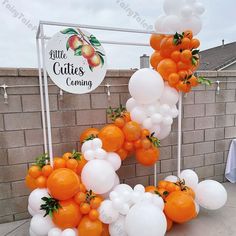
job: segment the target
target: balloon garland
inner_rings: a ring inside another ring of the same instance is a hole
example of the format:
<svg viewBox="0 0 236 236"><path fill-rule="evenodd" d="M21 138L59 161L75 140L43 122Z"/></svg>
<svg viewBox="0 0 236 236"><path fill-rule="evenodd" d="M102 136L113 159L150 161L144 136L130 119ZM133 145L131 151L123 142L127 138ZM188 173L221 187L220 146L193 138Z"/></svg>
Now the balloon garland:
<svg viewBox="0 0 236 236"><path fill-rule="evenodd" d="M139 184L132 188L128 185L121 184L116 171L121 167L121 162L134 154L139 163L145 166L151 166L159 160L159 151L160 141L169 135L173 121L178 115L177 103L179 98L178 90L186 93L200 83L211 84L207 79L197 78L194 74L199 64L199 51L200 41L192 36L197 34L201 25L199 16L205 10L197 0L165 0L164 7L166 15L159 18L156 24L156 28L160 33L164 29L170 32L174 31L172 35L153 34L150 39L150 45L155 51L149 61L154 69L142 69L135 72L129 82L129 90L131 97L126 104L126 108L121 106L116 109L108 108L108 114L112 122L101 129L91 128L86 129L80 136L81 152L76 151L65 153L60 157L55 157L51 167L47 153L38 157L34 165L29 168L25 181L28 188L32 190L28 202L28 211L32 216L29 232L31 236L148 236L162 236L171 229L174 223L185 223L197 217L201 206L209 210L220 209L227 201L227 192L221 184L212 180L199 181L197 174L191 170L183 170L179 177L169 176L159 181L157 186L143 186Z"/></svg>

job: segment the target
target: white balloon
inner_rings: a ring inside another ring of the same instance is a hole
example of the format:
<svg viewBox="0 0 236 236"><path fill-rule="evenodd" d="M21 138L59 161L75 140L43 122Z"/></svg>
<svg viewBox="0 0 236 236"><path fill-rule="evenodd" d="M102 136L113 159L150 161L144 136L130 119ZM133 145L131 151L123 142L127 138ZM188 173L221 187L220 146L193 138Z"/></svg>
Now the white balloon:
<svg viewBox="0 0 236 236"><path fill-rule="evenodd" d="M133 190L129 185L125 184L119 184L121 185L117 185L114 189L114 191L121 195L124 193L122 192L128 191L129 192L133 192Z"/></svg>
<svg viewBox="0 0 236 236"><path fill-rule="evenodd" d="M155 206L159 207L162 211L164 210L164 206L165 204L162 197L158 196L157 194L153 194L152 202Z"/></svg>
<svg viewBox="0 0 236 236"><path fill-rule="evenodd" d="M194 13L198 15L202 15L205 11L205 9L204 5L200 2L196 2L193 7L194 7Z"/></svg>
<svg viewBox="0 0 236 236"><path fill-rule="evenodd" d="M145 192L143 195L142 202L147 202L151 203L153 199L153 194L149 192Z"/></svg>
<svg viewBox="0 0 236 236"><path fill-rule="evenodd" d="M140 124L142 124L142 123L147 117L144 110L140 107L136 106L138 107L136 107L130 112L131 120L132 120Z"/></svg>
<svg viewBox="0 0 236 236"><path fill-rule="evenodd" d="M197 216L198 215L200 211L200 207L198 203L195 201L194 200L196 212Z"/></svg>
<svg viewBox="0 0 236 236"><path fill-rule="evenodd" d="M95 153L95 158L98 159L106 159L107 157L107 153L104 149L100 148L98 148L97 150L96 148L94 155Z"/></svg>
<svg viewBox="0 0 236 236"><path fill-rule="evenodd" d="M184 6L181 10L181 16L185 18L188 18L192 16L193 12L193 8L188 5Z"/></svg>
<svg viewBox="0 0 236 236"><path fill-rule="evenodd" d="M127 216L125 221L125 225L126 231L129 236L143 236L148 234L148 236L164 236L166 232L167 225L166 218L163 212L157 207L150 203L143 202L133 206L130 210Z"/></svg>
<svg viewBox="0 0 236 236"><path fill-rule="evenodd" d="M200 18L199 17L199 16L194 15L191 17L187 19L189 20L187 20L184 18L182 18L181 23L181 29L183 32L190 29L191 31L192 29L193 35L196 35L201 31L202 27L202 22Z"/></svg>
<svg viewBox="0 0 236 236"><path fill-rule="evenodd" d="M164 139L169 136L169 135L171 131L171 125L161 125L160 130L160 131L154 134L154 136L161 140Z"/></svg>
<svg viewBox="0 0 236 236"><path fill-rule="evenodd" d="M49 230L55 227L50 216L48 214L45 218L43 215L39 214L36 215L35 214L31 220L30 224L30 228L31 228L33 232L41 236L41 235L43 236L48 234Z"/></svg>
<svg viewBox="0 0 236 236"><path fill-rule="evenodd" d="M129 98L131 99L128 99L126 103L126 107L127 111L131 112L137 105L137 103L134 98Z"/></svg>
<svg viewBox="0 0 236 236"><path fill-rule="evenodd" d="M113 167L115 171L118 170L121 166L121 161L120 157L117 153L113 152L109 152L108 154L107 152L107 157L106 159Z"/></svg>
<svg viewBox="0 0 236 236"><path fill-rule="evenodd" d="M171 176L168 176L163 180L175 183L178 182L178 177L173 175L169 175Z"/></svg>
<svg viewBox="0 0 236 236"><path fill-rule="evenodd" d="M197 0L185 0L185 2L189 5L193 5Z"/></svg>
<svg viewBox="0 0 236 236"><path fill-rule="evenodd" d="M84 156L85 160L90 161L95 159L95 151L93 150L87 150L84 152Z"/></svg>
<svg viewBox="0 0 236 236"><path fill-rule="evenodd" d="M165 15L162 15L158 17L155 23L155 30L160 33L165 32L165 29L163 27L163 22L166 17Z"/></svg>
<svg viewBox="0 0 236 236"><path fill-rule="evenodd" d="M178 102L179 98L179 95L177 91L173 88L166 84L165 85L164 90L160 99L160 102L163 104L174 105Z"/></svg>
<svg viewBox="0 0 236 236"><path fill-rule="evenodd" d="M190 169L185 169L187 170L183 170L180 174L180 179L184 179L186 186L187 186L193 189L193 190L197 190L195 189L197 188L199 179L197 173Z"/></svg>
<svg viewBox="0 0 236 236"><path fill-rule="evenodd" d="M153 70L148 68L144 68L139 70L134 73L130 79L129 84L129 91L131 95L138 103L143 104L148 104L153 102L160 98L164 88L164 83L162 78L160 74L157 72Z"/></svg>
<svg viewBox="0 0 236 236"><path fill-rule="evenodd" d="M145 187L143 185L139 184L135 186L134 189L135 192L145 193Z"/></svg>
<svg viewBox="0 0 236 236"><path fill-rule="evenodd" d="M168 15L175 14L173 15L178 15L181 8L181 5L182 7L184 1L182 0L165 0L164 3L163 7L166 14Z"/></svg>
<svg viewBox="0 0 236 236"><path fill-rule="evenodd" d="M152 116L153 115L157 112L157 108L156 104L152 104L147 106L146 107L146 112L148 116Z"/></svg>
<svg viewBox="0 0 236 236"><path fill-rule="evenodd" d="M77 236L76 232L72 229L70 228L63 230L62 234L60 235L63 236Z"/></svg>
<svg viewBox="0 0 236 236"><path fill-rule="evenodd" d="M165 116L167 117L164 117L162 123L164 124L162 125L168 126L172 124L173 122L173 118L169 116Z"/></svg>
<svg viewBox="0 0 236 236"><path fill-rule="evenodd" d="M28 211L31 216L33 216L37 214L36 210L35 212L28 204ZM39 213L39 212L38 211L38 213Z"/></svg>
<svg viewBox="0 0 236 236"><path fill-rule="evenodd" d="M92 148L96 150L97 149L103 148L102 147L102 140L98 138L96 138L92 140Z"/></svg>
<svg viewBox="0 0 236 236"><path fill-rule="evenodd" d="M86 188L87 189L89 189L98 194L102 194L107 192L111 190L114 185L116 174L114 170L114 169L110 163L104 160L92 160L88 162L87 162L82 171L81 176L82 181Z"/></svg>
<svg viewBox="0 0 236 236"><path fill-rule="evenodd" d="M142 201L143 195L145 193L137 192L133 192L131 196L132 203L135 204L136 204Z"/></svg>
<svg viewBox="0 0 236 236"><path fill-rule="evenodd" d="M148 118L144 120L142 124L143 128L148 129L148 130L151 129L152 125L153 127L152 119L150 118Z"/></svg>
<svg viewBox="0 0 236 236"><path fill-rule="evenodd" d="M154 124L160 124L162 122L163 118L163 116L159 113L157 113L151 116L151 120L153 123Z"/></svg>
<svg viewBox="0 0 236 236"><path fill-rule="evenodd" d="M106 224L110 224L116 221L119 216L119 215L118 211L114 209L112 202L113 201L108 200L104 200L106 201L103 201L98 209L99 213L99 218L102 222Z"/></svg>
<svg viewBox="0 0 236 236"><path fill-rule="evenodd" d="M179 112L176 106L176 105L172 106L171 107L171 114L173 118L176 118L178 116Z"/></svg>
<svg viewBox="0 0 236 236"><path fill-rule="evenodd" d="M160 125L155 125L150 129L150 133L154 133L154 137L158 137L158 133L159 134L161 129Z"/></svg>
<svg viewBox="0 0 236 236"><path fill-rule="evenodd" d="M110 193L113 192L114 188L118 185L120 184L120 180L118 175L116 173L115 177L115 181L113 186L111 190L103 194L100 195L105 199L109 198Z"/></svg>
<svg viewBox="0 0 236 236"><path fill-rule="evenodd" d="M114 222L109 225L109 232L111 236L128 236L125 229L125 216L121 215L120 215L118 219Z"/></svg>
<svg viewBox="0 0 236 236"><path fill-rule="evenodd" d="M43 188L40 189L38 188L34 190L30 193L28 200L28 202L30 209L36 213L42 213L42 211L40 209L41 205L45 203L42 199L44 197L50 197L48 192L47 189Z"/></svg>
<svg viewBox="0 0 236 236"><path fill-rule="evenodd" d="M174 34L174 33L179 32L180 32L181 26L181 20L179 16L175 15L169 15L163 20L162 27L166 29L165 30L166 32Z"/></svg>
<svg viewBox="0 0 236 236"><path fill-rule="evenodd" d="M29 228L29 232L30 236L39 236L39 235L33 232L31 228Z"/></svg>
<svg viewBox="0 0 236 236"><path fill-rule="evenodd" d="M118 197L112 200L112 206L113 206L115 210L120 211L122 208L124 204L124 202L122 198Z"/></svg>
<svg viewBox="0 0 236 236"><path fill-rule="evenodd" d="M162 104L160 107L160 112L163 116L167 116L171 115L171 109L169 105L167 104Z"/></svg>
<svg viewBox="0 0 236 236"><path fill-rule="evenodd" d="M93 144L92 140L87 140L89 141L86 141L82 144L81 151L84 155L85 151L93 149L92 143Z"/></svg>
<svg viewBox="0 0 236 236"><path fill-rule="evenodd" d="M199 205L204 208L210 210L215 210L220 208L224 206L227 200L227 193L223 185L216 181L212 180L204 180L198 184L196 191L196 200Z"/></svg>
<svg viewBox="0 0 236 236"><path fill-rule="evenodd" d="M121 209L120 208L119 213L123 215L127 215L130 209L130 207L128 203L125 203Z"/></svg>
<svg viewBox="0 0 236 236"><path fill-rule="evenodd" d="M53 228L51 229L50 229L49 233L48 231L48 236L61 236L62 230L58 228Z"/></svg>

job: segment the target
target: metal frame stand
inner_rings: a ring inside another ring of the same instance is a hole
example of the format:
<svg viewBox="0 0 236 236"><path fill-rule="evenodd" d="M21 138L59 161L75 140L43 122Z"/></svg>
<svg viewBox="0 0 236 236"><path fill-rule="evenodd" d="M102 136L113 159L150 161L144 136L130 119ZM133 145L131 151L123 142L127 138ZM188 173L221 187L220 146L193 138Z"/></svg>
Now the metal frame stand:
<svg viewBox="0 0 236 236"><path fill-rule="evenodd" d="M48 81L45 62L45 51L46 41L52 37L47 37L44 33L44 26L52 26L59 27L57 26L68 27L74 27L78 28L91 29L105 31L111 31L115 32L128 33L145 34L149 35L154 34L158 34L158 32L141 30L121 28L87 25L75 24L58 22L40 21L37 32L36 37L36 41L38 62L39 78L40 94L42 114L43 135L44 143L44 151L45 153L49 152L50 162L53 167L53 156L51 124L48 87ZM178 130L178 177L180 173L181 163L181 135L182 129L181 131L182 113L182 94L180 93L179 107ZM109 41L102 41L101 39L101 43L106 44L121 45L136 46L147 47L151 45L138 42L131 42ZM158 166L154 165L154 183L156 186L157 180L157 167ZM161 34L169 34L168 32ZM43 69L43 74L41 73Z"/></svg>

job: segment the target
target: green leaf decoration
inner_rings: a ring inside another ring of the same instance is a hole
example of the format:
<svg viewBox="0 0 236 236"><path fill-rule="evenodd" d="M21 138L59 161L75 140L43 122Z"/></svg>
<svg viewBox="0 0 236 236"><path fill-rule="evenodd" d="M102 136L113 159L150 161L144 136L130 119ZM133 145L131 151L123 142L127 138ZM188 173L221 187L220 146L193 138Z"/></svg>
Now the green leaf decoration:
<svg viewBox="0 0 236 236"><path fill-rule="evenodd" d="M56 199L51 197L42 197L44 198L40 198L46 203L41 204L40 209L40 210L44 210L45 212L44 217L48 215L51 217L53 217L53 212L58 211L59 208L62 208L60 204L59 205L59 200Z"/></svg>
<svg viewBox="0 0 236 236"><path fill-rule="evenodd" d="M114 108L114 109L110 106L107 110L107 114L109 118L113 121L114 121L118 118L123 118L125 115L127 111L125 107L121 106L123 105L121 103L120 106L118 108Z"/></svg>
<svg viewBox="0 0 236 236"><path fill-rule="evenodd" d="M191 61L192 63L192 65L196 66L197 64L197 62L196 57L192 57Z"/></svg>
<svg viewBox="0 0 236 236"><path fill-rule="evenodd" d="M75 50L74 55L77 56L81 56L82 54L82 49L83 45L81 45Z"/></svg>
<svg viewBox="0 0 236 236"><path fill-rule="evenodd" d="M200 50L193 50L192 53L192 55L196 55L199 54Z"/></svg>
<svg viewBox="0 0 236 236"><path fill-rule="evenodd" d="M103 52L97 51L96 51L99 55L104 56L106 55L102 53Z"/></svg>
<svg viewBox="0 0 236 236"><path fill-rule="evenodd" d="M66 44L66 47L67 51L68 51L70 47L69 44L69 39Z"/></svg>
<svg viewBox="0 0 236 236"><path fill-rule="evenodd" d="M104 64L104 60L103 55L102 57L99 53L99 58L100 56L102 67Z"/></svg>
<svg viewBox="0 0 236 236"><path fill-rule="evenodd" d="M90 70L93 72L93 67L89 65Z"/></svg>
<svg viewBox="0 0 236 236"><path fill-rule="evenodd" d="M61 31L62 34L74 34L78 35L78 33L75 29L71 28L68 28Z"/></svg>
<svg viewBox="0 0 236 236"><path fill-rule="evenodd" d="M98 137L99 136L97 136L93 134L92 134L86 138L82 143L82 144L87 141L92 140Z"/></svg>
<svg viewBox="0 0 236 236"><path fill-rule="evenodd" d="M160 144L160 140L158 138L154 137L155 132L154 132L149 136L147 136L147 137L153 145L155 148L159 148L161 145Z"/></svg>
<svg viewBox="0 0 236 236"><path fill-rule="evenodd" d="M37 157L36 156L36 160L34 164L32 164L37 166L41 169L47 164L49 164L50 159L47 153L41 155Z"/></svg>
<svg viewBox="0 0 236 236"><path fill-rule="evenodd" d="M178 45L181 44L182 40L184 36L182 32L182 34L180 34L176 32L174 35L173 39L173 43L174 45Z"/></svg>
<svg viewBox="0 0 236 236"><path fill-rule="evenodd" d="M72 153L72 158L77 160L81 160L82 153L78 152L75 150L73 150Z"/></svg>
<svg viewBox="0 0 236 236"><path fill-rule="evenodd" d="M101 44L97 39L95 36L91 35L89 38L90 43L94 46L96 47L101 46Z"/></svg>
<svg viewBox="0 0 236 236"><path fill-rule="evenodd" d="M198 83L199 83L203 85L211 86L212 85L212 81L205 78L201 76L199 77L198 78Z"/></svg>

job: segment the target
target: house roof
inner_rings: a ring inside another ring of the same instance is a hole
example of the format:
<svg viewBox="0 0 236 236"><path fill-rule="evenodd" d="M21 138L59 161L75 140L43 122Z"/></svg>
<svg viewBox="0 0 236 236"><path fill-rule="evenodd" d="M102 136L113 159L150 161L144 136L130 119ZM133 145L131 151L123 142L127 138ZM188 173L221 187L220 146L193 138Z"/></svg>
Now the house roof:
<svg viewBox="0 0 236 236"><path fill-rule="evenodd" d="M231 43L219 46L205 50L200 52L200 65L199 70L219 70L228 65L229 65L235 61L236 63L236 42L232 42L234 43Z"/></svg>

